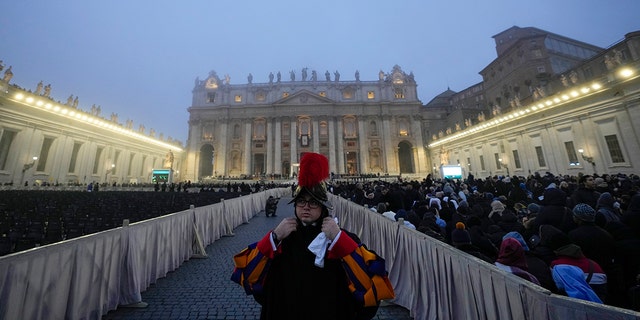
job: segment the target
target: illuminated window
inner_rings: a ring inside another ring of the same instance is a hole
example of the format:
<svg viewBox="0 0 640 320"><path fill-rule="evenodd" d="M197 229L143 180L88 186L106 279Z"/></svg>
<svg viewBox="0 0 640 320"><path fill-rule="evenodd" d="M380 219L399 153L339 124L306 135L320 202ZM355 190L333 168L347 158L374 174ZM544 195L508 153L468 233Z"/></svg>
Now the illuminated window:
<svg viewBox="0 0 640 320"><path fill-rule="evenodd" d="M404 119L398 121L398 134L401 136L408 136L409 132L409 127L407 121Z"/></svg>
<svg viewBox="0 0 640 320"><path fill-rule="evenodd" d="M322 121L321 123L320 121L320 128L319 132L321 136L327 136L328 134L328 128L327 123L326 121Z"/></svg>
<svg viewBox="0 0 640 320"><path fill-rule="evenodd" d="M235 95L235 102L242 102L242 96L240 95Z"/></svg>
<svg viewBox="0 0 640 320"><path fill-rule="evenodd" d="M342 93L343 99L353 99L354 93L354 91L352 89L348 88L344 90L343 91Z"/></svg>
<svg viewBox="0 0 640 320"><path fill-rule="evenodd" d="M326 97L326 92L325 91L321 91L320 93L319 91L319 95L323 97Z"/></svg>
<svg viewBox="0 0 640 320"><path fill-rule="evenodd" d="M404 99L405 97L403 88L394 88L394 95L395 99Z"/></svg>
<svg viewBox="0 0 640 320"><path fill-rule="evenodd" d="M282 95L283 98L285 98L289 96L289 93L287 92L283 92Z"/></svg>
<svg viewBox="0 0 640 320"><path fill-rule="evenodd" d="M371 100L371 99L375 99L375 92L373 91L368 91L367 94L367 98Z"/></svg>

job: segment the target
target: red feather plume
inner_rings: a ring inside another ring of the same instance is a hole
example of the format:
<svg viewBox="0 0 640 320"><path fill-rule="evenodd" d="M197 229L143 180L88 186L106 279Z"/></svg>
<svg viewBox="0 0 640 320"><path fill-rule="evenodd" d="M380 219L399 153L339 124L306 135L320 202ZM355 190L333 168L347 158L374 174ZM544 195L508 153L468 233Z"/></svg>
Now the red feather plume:
<svg viewBox="0 0 640 320"><path fill-rule="evenodd" d="M311 187L320 183L329 177L329 170L328 159L324 155L316 153L306 153L302 158L300 163L298 179L298 185L302 187Z"/></svg>

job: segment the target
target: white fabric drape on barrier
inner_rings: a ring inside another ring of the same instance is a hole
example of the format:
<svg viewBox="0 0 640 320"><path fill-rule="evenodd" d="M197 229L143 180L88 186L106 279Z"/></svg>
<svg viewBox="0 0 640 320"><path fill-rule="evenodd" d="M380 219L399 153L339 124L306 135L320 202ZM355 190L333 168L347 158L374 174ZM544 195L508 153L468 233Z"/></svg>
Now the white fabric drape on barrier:
<svg viewBox="0 0 640 320"><path fill-rule="evenodd" d="M214 205L187 210L131 225L6 256L0 258L0 319L98 319L116 306L141 302L141 292L157 280L178 267L193 254L194 230L196 225L204 246L232 232L239 225L247 221L264 208L268 196L281 197L290 194L290 189L282 188L235 199L230 199ZM408 309L415 319L630 319L640 319L640 314L632 311L573 299L557 295L466 254L414 230L405 227L369 210L333 195L330 199L342 227L357 234L367 246L386 259L389 276L396 293L395 303Z"/></svg>
<svg viewBox="0 0 640 320"><path fill-rule="evenodd" d="M574 299L553 294L549 291L514 275L505 272L481 260L466 254L448 245L414 230L407 228L361 206L352 203L338 197L331 197L332 206L339 209L334 213L339 216L341 226L350 231L356 233L367 246L385 258L390 280L395 289L396 297L393 302L408 309L414 319L583 319L587 320L604 319L640 319L640 313L629 310Z"/></svg>

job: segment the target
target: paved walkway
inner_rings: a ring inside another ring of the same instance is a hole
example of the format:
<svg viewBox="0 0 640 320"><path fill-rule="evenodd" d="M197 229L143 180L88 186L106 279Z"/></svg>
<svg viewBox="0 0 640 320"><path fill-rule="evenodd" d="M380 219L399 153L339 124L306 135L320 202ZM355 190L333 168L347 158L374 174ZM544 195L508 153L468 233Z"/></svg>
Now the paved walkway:
<svg viewBox="0 0 640 320"><path fill-rule="evenodd" d="M102 317L103 320L118 319L252 319L259 319L260 306L251 296L247 296L242 288L230 280L233 267L232 257L249 244L258 240L270 230L276 227L283 217L293 216L293 206L287 204L290 199L282 198L278 205L277 217L265 217L264 212L255 217L247 224L242 225L234 230L235 236L231 237L224 237L214 242L205 249L209 257L205 259L192 259L184 263L176 270L149 287L142 295L142 300L149 305L145 308L119 308ZM394 305L380 307L375 319L395 320L412 319L409 315L409 311L402 307Z"/></svg>

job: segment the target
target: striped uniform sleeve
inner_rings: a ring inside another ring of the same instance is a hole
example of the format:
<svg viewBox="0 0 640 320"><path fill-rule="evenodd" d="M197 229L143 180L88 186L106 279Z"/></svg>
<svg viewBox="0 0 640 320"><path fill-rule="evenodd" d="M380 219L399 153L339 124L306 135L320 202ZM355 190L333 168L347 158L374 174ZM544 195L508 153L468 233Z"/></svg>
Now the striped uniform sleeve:
<svg viewBox="0 0 640 320"><path fill-rule="evenodd" d="M281 248L274 249L271 240L271 233L269 232L265 237L258 242L251 244L233 257L235 267L231 277L231 280L241 285L244 289L247 295L260 294L262 291L265 278L271 264L271 260Z"/></svg>
<svg viewBox="0 0 640 320"><path fill-rule="evenodd" d="M349 289L356 299L365 307L377 306L380 300L389 299L393 299L395 295L393 288L388 278L388 274L385 268L385 260L374 252L366 248L365 244L357 244L354 240L347 236L341 236L328 254L328 258L340 258L349 282Z"/></svg>

